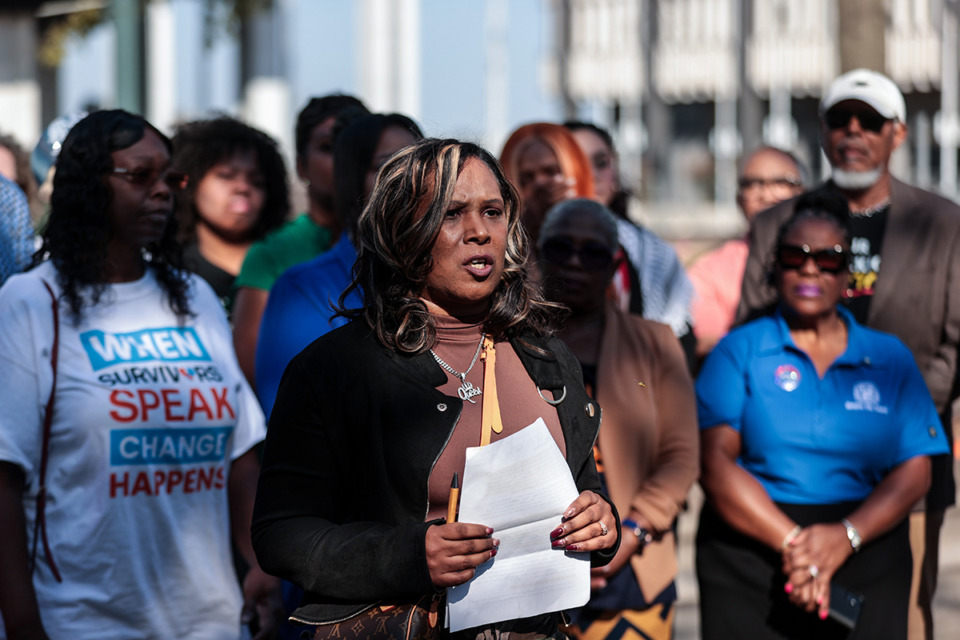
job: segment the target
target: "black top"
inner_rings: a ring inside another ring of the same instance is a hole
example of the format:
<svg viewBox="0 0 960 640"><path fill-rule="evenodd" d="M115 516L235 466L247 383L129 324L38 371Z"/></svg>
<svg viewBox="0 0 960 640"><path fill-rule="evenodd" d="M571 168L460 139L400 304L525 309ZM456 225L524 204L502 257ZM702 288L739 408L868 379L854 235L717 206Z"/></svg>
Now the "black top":
<svg viewBox="0 0 960 640"><path fill-rule="evenodd" d="M227 313L228 319L231 315L235 296L234 282L237 276L223 270L206 260L201 254L196 243L192 243L184 247L184 258L187 269L203 278L213 289Z"/></svg>

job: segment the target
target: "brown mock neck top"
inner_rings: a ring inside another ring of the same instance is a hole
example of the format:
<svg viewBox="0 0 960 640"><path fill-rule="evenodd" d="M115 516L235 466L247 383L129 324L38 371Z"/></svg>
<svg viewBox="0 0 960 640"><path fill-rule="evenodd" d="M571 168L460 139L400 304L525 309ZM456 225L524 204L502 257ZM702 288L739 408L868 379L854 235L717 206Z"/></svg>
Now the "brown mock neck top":
<svg viewBox="0 0 960 640"><path fill-rule="evenodd" d="M496 381L503 427L502 434L492 433L491 442L502 439L533 423L538 417L542 417L562 453L566 455L565 444L558 416L554 407L543 400L510 343L499 339L495 341L496 355ZM463 402L463 409L452 434L431 472L429 483L429 495L430 505L427 520L445 518L451 480L454 473L458 473L461 487L470 480L463 477L466 447L479 446L483 395L476 395ZM484 364L480 357L470 366L481 340L482 324L465 324L455 318L447 316L432 316L437 332L437 342L433 348L434 353L456 371L462 373L470 368L465 380L483 392ZM457 398L461 380L447 371L448 381L438 388L442 393ZM552 398L550 391L543 391L545 397Z"/></svg>

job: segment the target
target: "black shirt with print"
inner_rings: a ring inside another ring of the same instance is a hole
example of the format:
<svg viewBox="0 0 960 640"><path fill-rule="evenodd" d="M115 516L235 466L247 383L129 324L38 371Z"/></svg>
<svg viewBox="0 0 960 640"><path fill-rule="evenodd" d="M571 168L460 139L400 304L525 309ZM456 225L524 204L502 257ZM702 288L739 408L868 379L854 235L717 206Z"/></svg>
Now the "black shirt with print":
<svg viewBox="0 0 960 640"><path fill-rule="evenodd" d="M859 323L866 324L869 308L879 275L881 263L880 252L889 210L889 205L870 215L851 214L849 221L851 236L851 256L848 288L844 292L845 302Z"/></svg>

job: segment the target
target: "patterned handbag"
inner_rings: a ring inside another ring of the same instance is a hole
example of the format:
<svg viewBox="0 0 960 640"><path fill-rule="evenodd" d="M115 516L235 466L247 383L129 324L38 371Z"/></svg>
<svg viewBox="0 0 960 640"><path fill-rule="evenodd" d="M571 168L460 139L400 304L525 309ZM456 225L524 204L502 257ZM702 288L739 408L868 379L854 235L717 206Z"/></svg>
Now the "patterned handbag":
<svg viewBox="0 0 960 640"><path fill-rule="evenodd" d="M317 626L312 640L434 640L440 637L442 629L439 612L443 594L423 595L413 604L375 606L361 613L342 621Z"/></svg>

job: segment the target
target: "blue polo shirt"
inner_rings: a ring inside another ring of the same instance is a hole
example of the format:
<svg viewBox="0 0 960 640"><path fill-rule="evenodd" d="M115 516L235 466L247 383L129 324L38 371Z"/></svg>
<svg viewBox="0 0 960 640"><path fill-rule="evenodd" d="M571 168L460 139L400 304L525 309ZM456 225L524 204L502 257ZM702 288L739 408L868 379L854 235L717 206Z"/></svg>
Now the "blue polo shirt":
<svg viewBox="0 0 960 640"><path fill-rule="evenodd" d="M883 477L899 464L915 456L949 453L948 443L929 393L910 351L898 338L858 325L847 310L838 309L848 328L848 347L820 379L810 358L795 346L784 318L779 312L739 327L726 336L707 358L696 383L700 429L727 425L740 432L742 444L739 464L759 480L773 501L796 504L825 504L864 500Z"/></svg>
<svg viewBox="0 0 960 640"><path fill-rule="evenodd" d="M334 317L334 307L352 280L352 268L356 259L356 251L346 233L331 249L312 260L292 267L283 273L271 287L267 305L261 321L255 361L255 377L258 397L266 417L270 416L282 376L289 362L303 349L322 335L349 322L345 317ZM362 296L355 290L345 302L347 308L359 308L362 304Z"/></svg>

